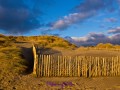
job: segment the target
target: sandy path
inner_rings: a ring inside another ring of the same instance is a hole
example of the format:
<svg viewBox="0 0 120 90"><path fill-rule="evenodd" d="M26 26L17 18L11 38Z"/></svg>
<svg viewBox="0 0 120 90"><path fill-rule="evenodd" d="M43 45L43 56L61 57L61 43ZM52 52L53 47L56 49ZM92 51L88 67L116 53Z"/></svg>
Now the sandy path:
<svg viewBox="0 0 120 90"><path fill-rule="evenodd" d="M29 75L21 76L18 82L17 81L15 86L16 90L120 90L120 77L100 77L92 78L76 77L51 77L47 78L49 77L36 78L31 75L33 74Z"/></svg>
<svg viewBox="0 0 120 90"><path fill-rule="evenodd" d="M26 75L22 75L18 77L20 78L16 80L16 84L14 84L13 88L11 90L15 89L18 90L120 90L120 77L100 77L92 78L76 77L51 77L47 78L49 77L35 78L32 74L28 74ZM19 44L23 49L23 53L26 59L27 60L31 60L32 57L31 56L29 53L31 53L31 49L30 48L32 47L30 43L22 43L24 44Z"/></svg>

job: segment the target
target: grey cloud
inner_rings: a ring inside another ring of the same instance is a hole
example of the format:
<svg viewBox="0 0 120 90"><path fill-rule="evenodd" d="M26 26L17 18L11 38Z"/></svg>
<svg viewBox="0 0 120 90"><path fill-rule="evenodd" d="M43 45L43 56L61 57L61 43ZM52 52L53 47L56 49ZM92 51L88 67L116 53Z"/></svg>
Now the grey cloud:
<svg viewBox="0 0 120 90"><path fill-rule="evenodd" d="M115 27L117 28L114 28L108 31L109 34L115 34L120 33L120 27Z"/></svg>
<svg viewBox="0 0 120 90"><path fill-rule="evenodd" d="M117 0L119 4L120 4L120 0Z"/></svg>
<svg viewBox="0 0 120 90"><path fill-rule="evenodd" d="M107 18L106 17L105 22L116 22L119 21L115 18Z"/></svg>
<svg viewBox="0 0 120 90"><path fill-rule="evenodd" d="M116 34L111 36L107 36L107 35L100 33L91 33L86 36L84 37L68 37L70 38L66 37L65 39L77 45L78 46L92 46L96 45L100 43L109 43L116 44L120 44L120 34Z"/></svg>
<svg viewBox="0 0 120 90"><path fill-rule="evenodd" d="M100 9L104 7L105 7L105 2L103 2L107 0L86 0L86 1L76 7L77 10L81 12L87 12L95 10L95 11Z"/></svg>
<svg viewBox="0 0 120 90"><path fill-rule="evenodd" d="M42 15L42 11L41 7L43 6L41 6L43 3L44 7L46 3L44 3L44 0L0 0L0 29L8 33L25 33L38 28L42 26L41 21L40 23L40 19ZM46 2L48 1L50 0L46 0Z"/></svg>
<svg viewBox="0 0 120 90"><path fill-rule="evenodd" d="M111 44L112 43L113 44L120 44L120 34L116 34L110 37Z"/></svg>

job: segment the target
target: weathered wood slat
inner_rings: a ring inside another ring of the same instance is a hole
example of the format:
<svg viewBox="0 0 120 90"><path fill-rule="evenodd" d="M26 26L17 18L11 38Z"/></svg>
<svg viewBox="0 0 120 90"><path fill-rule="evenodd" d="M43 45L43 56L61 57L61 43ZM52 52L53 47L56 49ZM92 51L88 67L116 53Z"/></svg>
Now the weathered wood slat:
<svg viewBox="0 0 120 90"><path fill-rule="evenodd" d="M80 77L81 76L86 77L90 76L88 77L106 76L119 76L120 74L120 62L118 57L114 58L113 57L111 58L105 59L107 58L91 57L86 57L76 56L72 61L72 57L68 56L70 57L64 56L56 56L58 57L47 55L40 55L38 61L35 62L36 68L36 75L41 76L47 76L45 77L54 76L76 76Z"/></svg>
<svg viewBox="0 0 120 90"><path fill-rule="evenodd" d="M52 76L52 77L56 76L54 77L60 76L58 77L62 76L65 77L63 76L84 77L89 77L112 76L120 76L120 57L116 56L118 57L100 57L84 56L73 56L75 57L69 56L63 56L47 55L38 55L36 52L36 50L34 46L33 47L34 62L33 73L34 74L38 77L48 77Z"/></svg>

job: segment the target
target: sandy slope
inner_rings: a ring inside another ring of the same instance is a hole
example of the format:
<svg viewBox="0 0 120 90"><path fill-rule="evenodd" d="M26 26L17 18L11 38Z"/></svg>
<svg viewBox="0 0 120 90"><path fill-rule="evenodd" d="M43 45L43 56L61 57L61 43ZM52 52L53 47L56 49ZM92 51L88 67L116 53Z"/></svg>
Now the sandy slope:
<svg viewBox="0 0 120 90"><path fill-rule="evenodd" d="M49 77L36 78L31 75L24 75L26 76L21 76L14 87L17 90L120 90L120 77L100 77L92 78L76 77L51 77L47 78Z"/></svg>
<svg viewBox="0 0 120 90"><path fill-rule="evenodd" d="M3 90L120 90L120 77L100 77L92 78L76 77L48 77L50 78L46 77L36 78L31 74L26 73L28 74L24 75L20 75L15 77L11 85L7 84L6 88ZM31 49L30 49L32 45L29 43L21 43L23 44L18 44L18 46L22 47L24 56L26 59L27 60L31 62L31 58L32 58L30 54L32 54ZM67 51L63 53L60 53L63 51L59 51L59 54L64 54L68 53ZM68 54L71 55L71 53ZM55 49L54 51L56 51ZM1 88L0 90L2 90Z"/></svg>

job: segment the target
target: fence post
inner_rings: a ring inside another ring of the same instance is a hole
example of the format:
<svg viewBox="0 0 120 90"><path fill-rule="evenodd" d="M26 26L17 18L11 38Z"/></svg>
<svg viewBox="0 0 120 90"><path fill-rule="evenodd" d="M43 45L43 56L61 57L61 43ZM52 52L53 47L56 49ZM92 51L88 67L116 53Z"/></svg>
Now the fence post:
<svg viewBox="0 0 120 90"><path fill-rule="evenodd" d="M88 63L89 67L89 77L91 77L91 71L92 61L92 57L90 55L89 65Z"/></svg>
<svg viewBox="0 0 120 90"><path fill-rule="evenodd" d="M34 45L33 46L33 50L34 62L33 74L36 75L37 75L37 63L38 57L37 59L36 49Z"/></svg>
<svg viewBox="0 0 120 90"><path fill-rule="evenodd" d="M71 57L69 57L69 76L71 76Z"/></svg>
<svg viewBox="0 0 120 90"><path fill-rule="evenodd" d="M120 76L120 57L118 57L118 76Z"/></svg>

